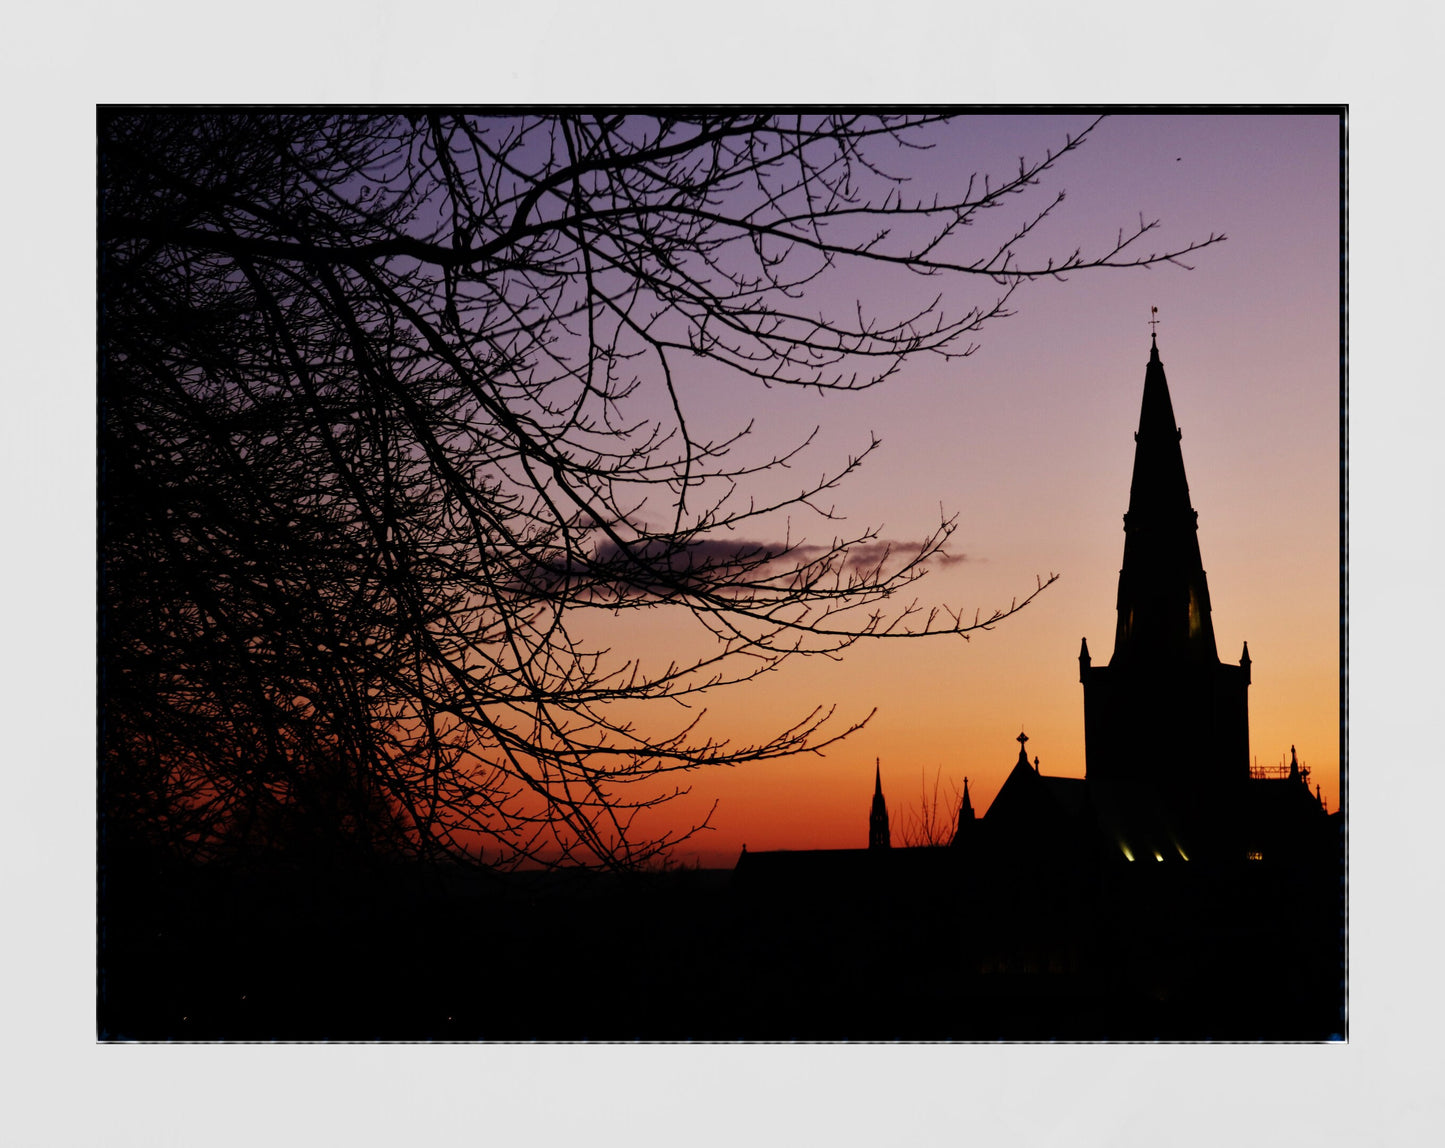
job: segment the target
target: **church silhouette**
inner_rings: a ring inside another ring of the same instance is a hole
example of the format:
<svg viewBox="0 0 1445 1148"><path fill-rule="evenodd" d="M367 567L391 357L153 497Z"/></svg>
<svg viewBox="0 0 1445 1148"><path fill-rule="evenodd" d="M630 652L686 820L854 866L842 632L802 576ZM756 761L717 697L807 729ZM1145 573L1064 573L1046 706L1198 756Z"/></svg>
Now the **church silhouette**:
<svg viewBox="0 0 1445 1148"><path fill-rule="evenodd" d="M1330 818L1293 751L1289 769L1250 769L1248 703L1251 661L1246 641L1237 664L1221 662L1216 647L1208 586L1198 538L1198 515L1191 505L1181 445L1162 360L1154 337L1146 372L1127 513L1113 650L1107 665L1094 665L1085 637L1078 658L1084 699L1086 777L1049 777L1029 758L1023 731L1017 762L982 819L975 816L966 778L953 845L962 849L987 844L1065 859L1085 853L1112 860L1202 864L1299 858L1328 845ZM880 767L876 767L867 848L887 849L891 843ZM771 857L798 858L793 851L747 853L748 866L768 865Z"/></svg>
<svg viewBox="0 0 1445 1148"><path fill-rule="evenodd" d="M805 901L822 921L830 909L874 918L868 959L882 967L910 952L915 973L921 960L959 1008L946 1035L1325 1039L1343 1032L1343 816L1328 813L1291 747L1291 765L1260 770L1250 767L1248 705L1251 665L1247 642L1236 664L1219 660L1208 587L1164 365L1154 337L1147 363L1128 506L1113 649L1107 664L1094 665L1086 637L1078 655L1085 719L1085 778L1048 776L1020 732L1017 762L985 813L976 816L966 778L951 844L892 849L878 764L865 849L744 851L733 874L738 890L778 931L807 943L784 917ZM1290 975L1270 983L1264 965Z"/></svg>

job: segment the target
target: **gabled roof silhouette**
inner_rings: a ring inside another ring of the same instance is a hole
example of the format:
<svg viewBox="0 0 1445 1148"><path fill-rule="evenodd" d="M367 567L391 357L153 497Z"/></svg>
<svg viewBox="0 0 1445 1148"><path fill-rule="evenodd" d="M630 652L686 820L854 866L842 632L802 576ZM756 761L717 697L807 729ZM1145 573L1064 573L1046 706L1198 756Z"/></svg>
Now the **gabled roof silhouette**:
<svg viewBox="0 0 1445 1148"><path fill-rule="evenodd" d="M1049 777L1040 772L1037 757L1032 765L1022 744L1019 757L984 817L984 822L994 837L1018 831L1033 832L1046 830L1052 833L1067 825L1082 829L1089 815L1087 782L1081 778Z"/></svg>
<svg viewBox="0 0 1445 1148"><path fill-rule="evenodd" d="M1032 816L1045 790L1037 772L1028 760L1026 747L1021 744L1018 759L990 806L985 818L992 825L1014 818L1016 811L1026 810Z"/></svg>

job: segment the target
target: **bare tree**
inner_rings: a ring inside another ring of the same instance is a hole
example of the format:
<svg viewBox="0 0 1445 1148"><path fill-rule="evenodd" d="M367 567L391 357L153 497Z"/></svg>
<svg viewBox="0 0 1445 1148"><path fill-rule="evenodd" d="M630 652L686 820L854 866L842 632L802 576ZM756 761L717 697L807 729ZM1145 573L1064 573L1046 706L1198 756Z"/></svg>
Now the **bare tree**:
<svg viewBox="0 0 1445 1148"><path fill-rule="evenodd" d="M364 115L104 111L100 118L102 824L202 855L295 839L298 817L328 840L505 865L529 862L638 865L687 835L634 833L636 815L680 791L667 774L819 750L860 725L817 710L764 742L737 745L698 734L695 710L669 730L630 703L667 706L764 673L801 654L835 655L861 639L984 630L1026 605L1040 589L987 614L889 604L942 554L955 519L908 547L865 531L837 532L823 498L865 461L877 441L788 495L757 498L757 479L798 459L807 441L770 457L745 458L748 428L718 439L690 419L684 377L705 362L766 383L845 391L877 385L913 355L960 356L1030 279L1172 261L1221 237L1160 253L1137 252L1145 221L1094 252L1028 258L1032 232L1063 196L1036 203L988 249L969 255L961 232L984 214L1031 193L1092 127L1002 179L916 193L887 168L944 126L939 117L711 115ZM984 300L952 311L941 295L910 314L882 320L874 306L841 311L817 291L856 264L983 285ZM584 639L579 619L663 606L687 614L713 643L702 657L657 667Z"/></svg>
<svg viewBox="0 0 1445 1148"><path fill-rule="evenodd" d="M904 847L946 846L952 843L957 829L963 793L955 781L949 780L947 795L942 793L941 766L936 769L932 787L928 784L925 773L920 773L920 796L917 808L910 806L906 812L906 819L900 836Z"/></svg>

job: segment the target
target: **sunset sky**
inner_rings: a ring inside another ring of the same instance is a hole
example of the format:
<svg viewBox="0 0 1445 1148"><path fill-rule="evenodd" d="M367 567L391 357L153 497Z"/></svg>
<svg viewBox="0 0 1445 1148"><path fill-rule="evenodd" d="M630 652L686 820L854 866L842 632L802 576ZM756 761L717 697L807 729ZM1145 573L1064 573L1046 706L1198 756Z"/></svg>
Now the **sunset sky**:
<svg viewBox="0 0 1445 1148"><path fill-rule="evenodd" d="M1014 297L1015 316L984 328L977 353L962 361L920 360L881 387L858 395L748 393L694 379L693 406L718 431L758 417L763 447L796 439L821 425L821 444L778 487L785 490L867 444L870 430L884 441L864 471L835 493L845 528L877 527L886 539L921 538L943 511L960 515L950 552L965 560L935 569L917 587L919 601L990 613L1054 572L1061 578L1021 614L966 643L956 638L859 644L837 663L815 658L709 700L704 729L740 739L765 736L822 705L851 720L878 708L868 727L823 755L691 775L692 795L668 806L664 821L689 824L718 801L712 829L678 854L706 865L731 865L739 850L863 846L876 757L898 843L926 784L951 803L966 774L976 810L985 811L1015 761L1021 727L1045 774L1084 775L1083 705L1076 658L1084 636L1097 665L1112 653L1115 593L1153 305L1159 307L1159 343L1180 428L1221 659L1234 662L1249 641L1251 757L1275 765L1295 746L1332 811L1339 807L1340 129L1333 115L1116 115L1044 180L1031 205L1063 188L1068 198L1038 233L1035 251L1099 250L1143 216L1162 223L1141 245L1154 251L1223 233L1228 240L1188 258L1193 267L1099 272L1036 284ZM918 182L952 186L977 171L1001 175L1088 124L1089 115L977 116L919 161ZM668 648L677 624L660 611L633 628L642 648ZM872 280L847 284L887 316L892 287ZM794 533L826 542L835 526L793 520ZM944 284L944 306L972 303L957 281Z"/></svg>

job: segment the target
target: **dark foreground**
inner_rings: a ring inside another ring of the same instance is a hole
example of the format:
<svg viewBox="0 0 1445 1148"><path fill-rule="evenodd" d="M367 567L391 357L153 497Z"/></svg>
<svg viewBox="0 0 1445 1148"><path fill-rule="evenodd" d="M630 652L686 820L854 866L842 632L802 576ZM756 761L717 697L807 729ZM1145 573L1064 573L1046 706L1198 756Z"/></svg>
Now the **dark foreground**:
<svg viewBox="0 0 1445 1148"><path fill-rule="evenodd" d="M829 867L816 858L753 872L687 871L630 876L440 874L397 866L351 876L275 867L182 869L136 864L108 874L100 901L98 1035L111 1040L1327 1040L1344 1036L1343 937L1339 873L1252 865L1226 871L1140 865L1068 876L963 874L941 854L896 851L893 857Z"/></svg>

